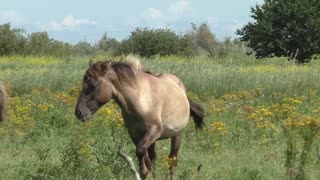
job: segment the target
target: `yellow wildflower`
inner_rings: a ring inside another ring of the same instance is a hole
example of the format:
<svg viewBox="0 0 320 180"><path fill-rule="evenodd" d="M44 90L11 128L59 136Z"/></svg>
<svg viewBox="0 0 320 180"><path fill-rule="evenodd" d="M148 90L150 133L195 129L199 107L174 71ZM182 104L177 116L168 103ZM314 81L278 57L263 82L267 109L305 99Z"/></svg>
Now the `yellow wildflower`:
<svg viewBox="0 0 320 180"><path fill-rule="evenodd" d="M296 99L292 98L283 98L283 102L285 102L291 104L297 104L295 105L300 104L302 103L302 102Z"/></svg>
<svg viewBox="0 0 320 180"><path fill-rule="evenodd" d="M177 158L175 157L167 157L166 159L166 163L168 167L175 166L177 165Z"/></svg>

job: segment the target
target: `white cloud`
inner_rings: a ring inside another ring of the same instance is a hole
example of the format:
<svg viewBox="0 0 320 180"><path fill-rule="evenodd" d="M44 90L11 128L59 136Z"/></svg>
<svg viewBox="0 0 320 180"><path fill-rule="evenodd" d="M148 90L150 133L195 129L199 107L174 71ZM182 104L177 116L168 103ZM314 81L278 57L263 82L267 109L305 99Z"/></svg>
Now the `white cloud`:
<svg viewBox="0 0 320 180"><path fill-rule="evenodd" d="M157 9L153 8L148 8L146 12L146 16L150 18L155 20L160 19L164 18L163 17L163 15L161 11Z"/></svg>
<svg viewBox="0 0 320 180"><path fill-rule="evenodd" d="M169 7L169 11L173 14L178 15L184 15L192 11L192 7L191 9L189 2L185 0L178 0L178 1L173 4L172 3Z"/></svg>
<svg viewBox="0 0 320 180"><path fill-rule="evenodd" d="M191 8L190 3L186 0L178 0L168 5L167 8L162 9L158 9L153 7L151 7L145 10L140 16L133 18L128 19L128 22L137 26L144 26L146 25L151 27L160 28L167 27L177 22L182 19L186 19L186 18L190 19L192 16L193 9ZM141 23L145 23L146 24L141 24Z"/></svg>
<svg viewBox="0 0 320 180"><path fill-rule="evenodd" d="M26 18L25 18L21 15L14 11L1 11L0 14L0 23L8 23L8 22L13 24L16 25L20 25L27 24L27 22Z"/></svg>
<svg viewBox="0 0 320 180"><path fill-rule="evenodd" d="M55 22L49 22L49 23L45 25L43 29L48 29L56 31L59 31L64 29L62 25L62 24Z"/></svg>
<svg viewBox="0 0 320 180"><path fill-rule="evenodd" d="M94 25L97 23L94 21L90 20L86 18L83 18L77 19L72 16L66 16L61 22L53 21L52 21L48 23L43 26L43 30L44 29L48 30L47 29L56 31L69 30L71 31L77 28L78 27L85 25Z"/></svg>
<svg viewBox="0 0 320 180"><path fill-rule="evenodd" d="M72 16L68 16L64 18L62 22L62 25L66 27L73 27L81 25L93 25L97 23L94 21L92 21L88 19L76 19Z"/></svg>

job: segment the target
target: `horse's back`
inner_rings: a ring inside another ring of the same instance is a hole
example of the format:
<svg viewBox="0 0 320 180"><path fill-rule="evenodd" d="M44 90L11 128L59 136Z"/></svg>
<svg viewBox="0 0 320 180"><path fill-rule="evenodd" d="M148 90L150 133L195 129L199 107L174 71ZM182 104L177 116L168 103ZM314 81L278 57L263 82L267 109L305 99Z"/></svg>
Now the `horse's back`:
<svg viewBox="0 0 320 180"><path fill-rule="evenodd" d="M159 77L162 79L164 79L168 81L172 81L180 87L183 91L185 94L186 89L182 81L176 76L172 74L166 73L161 76Z"/></svg>

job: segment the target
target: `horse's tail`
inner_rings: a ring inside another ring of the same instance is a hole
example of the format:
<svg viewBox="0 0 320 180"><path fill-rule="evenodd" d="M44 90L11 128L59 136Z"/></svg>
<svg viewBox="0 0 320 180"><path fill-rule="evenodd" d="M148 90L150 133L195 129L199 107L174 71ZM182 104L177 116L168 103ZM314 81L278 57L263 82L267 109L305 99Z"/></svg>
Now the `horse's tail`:
<svg viewBox="0 0 320 180"><path fill-rule="evenodd" d="M7 105L8 96L4 86L3 86L0 81L0 122L4 121L6 119Z"/></svg>
<svg viewBox="0 0 320 180"><path fill-rule="evenodd" d="M196 129L200 129L200 130L202 129L204 125L204 121L203 120L205 116L204 110L202 106L194 101L188 98L190 109L190 114L193 118L196 126Z"/></svg>

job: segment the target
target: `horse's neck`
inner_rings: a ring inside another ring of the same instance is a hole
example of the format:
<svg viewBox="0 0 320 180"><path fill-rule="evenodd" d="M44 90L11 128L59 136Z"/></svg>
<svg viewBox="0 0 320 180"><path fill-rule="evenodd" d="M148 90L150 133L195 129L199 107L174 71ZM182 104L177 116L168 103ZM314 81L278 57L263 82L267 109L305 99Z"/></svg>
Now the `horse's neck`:
<svg viewBox="0 0 320 180"><path fill-rule="evenodd" d="M133 87L126 85L118 83L119 84L115 84L114 87L113 98L122 110L123 111L127 112L132 111L133 107L133 105L137 100L137 93L138 95L137 89L134 88L136 87Z"/></svg>

